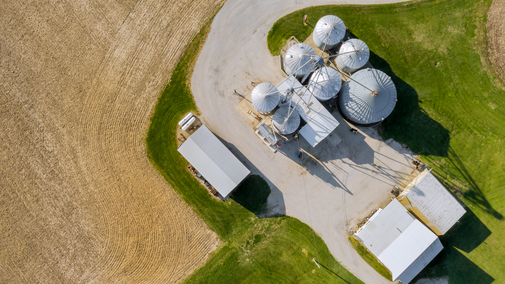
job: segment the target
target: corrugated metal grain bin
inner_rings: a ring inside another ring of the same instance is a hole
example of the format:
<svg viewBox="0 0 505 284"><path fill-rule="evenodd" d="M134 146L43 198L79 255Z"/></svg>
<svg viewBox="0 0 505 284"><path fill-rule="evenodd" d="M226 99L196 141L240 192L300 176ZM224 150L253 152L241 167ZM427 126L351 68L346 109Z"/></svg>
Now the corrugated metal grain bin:
<svg viewBox="0 0 505 284"><path fill-rule="evenodd" d="M308 84L308 89L317 99L321 101L325 101L335 97L340 90L341 89L342 81L338 71L333 68L325 66L317 70L312 74Z"/></svg>
<svg viewBox="0 0 505 284"><path fill-rule="evenodd" d="M364 66L368 61L370 57L370 51L367 45L362 41L358 39L350 39L343 43L339 50L339 55L336 59L337 66L343 71L347 72L352 73L358 70Z"/></svg>
<svg viewBox="0 0 505 284"><path fill-rule="evenodd" d="M314 63L312 59L316 56L314 49L310 46L304 43L293 44L287 51L284 60L284 68L285 72L289 75L293 74L296 78L301 78L313 71Z"/></svg>
<svg viewBox="0 0 505 284"><path fill-rule="evenodd" d="M300 125L300 117L296 110L287 106L279 108L274 114L273 117L273 124L277 131L281 134L286 135L291 134L297 130Z"/></svg>
<svg viewBox="0 0 505 284"><path fill-rule="evenodd" d="M346 29L345 25L341 19L336 16L332 15L328 15L321 18L317 23L314 29L313 34L313 40L316 45L319 49L323 50L330 50L334 48L338 43L342 42L346 33Z"/></svg>
<svg viewBox="0 0 505 284"><path fill-rule="evenodd" d="M280 98L280 94L276 87L270 82L266 82L258 85L253 89L251 96L252 104L258 111L263 113L267 113L271 111L278 105Z"/></svg>
<svg viewBox="0 0 505 284"><path fill-rule="evenodd" d="M394 84L391 78L386 74L379 70L371 68L367 68L354 73L343 85L338 98L338 107L340 112L345 119L354 124L361 126L372 126L380 123L389 116L394 109L397 99L397 92Z"/></svg>

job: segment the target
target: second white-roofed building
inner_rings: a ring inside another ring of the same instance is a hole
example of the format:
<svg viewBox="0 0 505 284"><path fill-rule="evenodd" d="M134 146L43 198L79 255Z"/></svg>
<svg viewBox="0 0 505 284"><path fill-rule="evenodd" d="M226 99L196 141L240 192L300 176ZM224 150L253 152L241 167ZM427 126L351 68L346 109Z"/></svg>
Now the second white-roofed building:
<svg viewBox="0 0 505 284"><path fill-rule="evenodd" d="M466 212L462 205L457 200L442 184L430 171L426 169L409 184L397 198L400 202L403 205L437 235L442 235L448 232L459 220Z"/></svg>
<svg viewBox="0 0 505 284"><path fill-rule="evenodd" d="M385 208L376 212L355 234L362 243L392 274L393 281L400 280L403 284L407 284L429 264L443 248L443 246L437 236L407 211L403 205L397 200L393 199Z"/></svg>

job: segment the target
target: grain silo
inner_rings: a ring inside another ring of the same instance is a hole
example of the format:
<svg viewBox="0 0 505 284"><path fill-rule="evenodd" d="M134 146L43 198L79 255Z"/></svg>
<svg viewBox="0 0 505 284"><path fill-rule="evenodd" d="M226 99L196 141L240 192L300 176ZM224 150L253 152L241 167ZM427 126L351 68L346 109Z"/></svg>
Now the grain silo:
<svg viewBox="0 0 505 284"><path fill-rule="evenodd" d="M303 43L298 43L293 45L288 49L284 58L284 71L289 75L293 74L296 78L301 78L310 73L313 69L314 64L312 58L316 56L316 54L313 48L307 44Z"/></svg>
<svg viewBox="0 0 505 284"><path fill-rule="evenodd" d="M330 50L334 48L338 43L342 42L346 33L346 29L345 25L341 19L336 16L332 15L328 15L321 18L317 23L314 29L313 34L313 40L316 45L319 49L323 50Z"/></svg>
<svg viewBox="0 0 505 284"><path fill-rule="evenodd" d="M272 121L275 128L280 134L286 135L291 134L297 130L300 124L300 117L297 111L293 107L285 106L286 107L281 107L274 113Z"/></svg>
<svg viewBox="0 0 505 284"><path fill-rule="evenodd" d="M378 124L391 114L396 104L397 98L397 94L395 86L391 78L386 74L379 70L371 68L367 68L354 73L343 85L339 94L338 101L338 107L343 117L351 123L361 126L372 126Z"/></svg>
<svg viewBox="0 0 505 284"><path fill-rule="evenodd" d="M321 101L325 101L335 97L340 90L342 83L341 78L338 72L333 68L325 66L317 70L312 74L308 84L308 89L317 99Z"/></svg>
<svg viewBox="0 0 505 284"><path fill-rule="evenodd" d="M367 45L362 41L358 39L350 39L343 43L339 50L339 54L336 59L337 66L343 71L351 73L356 71L364 66L368 61L370 57L370 51Z"/></svg>
<svg viewBox="0 0 505 284"><path fill-rule="evenodd" d="M280 98L280 94L277 89L273 84L269 82L265 82L258 85L253 89L251 96L252 104L259 112L263 113L267 113L271 111L278 105Z"/></svg>

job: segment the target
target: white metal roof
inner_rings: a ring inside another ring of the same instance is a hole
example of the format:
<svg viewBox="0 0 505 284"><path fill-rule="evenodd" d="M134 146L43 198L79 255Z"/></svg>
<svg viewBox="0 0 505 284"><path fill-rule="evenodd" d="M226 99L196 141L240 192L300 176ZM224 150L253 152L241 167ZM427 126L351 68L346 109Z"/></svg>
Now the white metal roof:
<svg viewBox="0 0 505 284"><path fill-rule="evenodd" d="M309 73L313 71L314 65L313 58L316 54L313 48L307 44L303 43L298 43L293 45L288 49L284 58L284 62L285 72L289 75L293 74L297 77L302 77Z"/></svg>
<svg viewBox="0 0 505 284"><path fill-rule="evenodd" d="M296 106L296 110L301 118L307 123L299 132L310 145L314 147L328 136L339 124L339 123L331 113L313 96L311 94L297 79L292 76L290 76L277 86L282 98L286 99L286 93L291 89L296 93L293 96L291 104Z"/></svg>
<svg viewBox="0 0 505 284"><path fill-rule="evenodd" d="M378 69L368 68L356 72L343 84L341 92L338 99L339 107L345 119L361 125L375 124L380 122L392 113L396 104L397 98L397 94L395 86L391 78L386 74Z"/></svg>
<svg viewBox="0 0 505 284"><path fill-rule="evenodd" d="M412 205L418 208L442 234L445 234L466 212L462 205L456 200L438 180L432 173L425 170L420 176L413 181L414 186L406 194L407 198L411 201Z"/></svg>
<svg viewBox="0 0 505 284"><path fill-rule="evenodd" d="M411 281L431 262L440 252L443 248L441 241L437 238L414 262L401 274L397 277L392 279L399 280L404 284L408 284Z"/></svg>
<svg viewBox="0 0 505 284"><path fill-rule="evenodd" d="M341 19L336 16L332 15L328 15L319 19L314 29L313 35L313 39L315 43L320 49L324 48L326 43L326 48L327 50L331 49L340 42L342 41L345 35L346 31L345 25Z"/></svg>
<svg viewBox="0 0 505 284"><path fill-rule="evenodd" d="M325 66L318 69L311 75L308 85L308 90L312 92L315 97L320 100L325 101L335 97L340 90L342 84L342 80L339 74L336 69L329 67Z"/></svg>
<svg viewBox="0 0 505 284"><path fill-rule="evenodd" d="M233 155L205 125L203 125L188 138L178 149L178 150L191 165L225 198L229 195L232 190L245 178L249 175L250 171Z"/></svg>
<svg viewBox="0 0 505 284"><path fill-rule="evenodd" d="M405 284L412 280L443 248L437 236L430 230L415 218L402 206L398 200L393 199L384 209L374 215L356 234L356 235L369 250L389 269L392 274L394 282L399 279Z"/></svg>
<svg viewBox="0 0 505 284"><path fill-rule="evenodd" d="M268 82L263 83L259 84L253 89L251 96L252 103L255 108L259 111L265 113L272 111L278 104L280 99L280 95L276 87L272 83Z"/></svg>
<svg viewBox="0 0 505 284"><path fill-rule="evenodd" d="M349 72L353 72L364 66L368 61L370 57L370 51L367 45L362 41L358 39L349 39L343 43L339 50L339 56L337 56L336 60L338 67L344 71Z"/></svg>

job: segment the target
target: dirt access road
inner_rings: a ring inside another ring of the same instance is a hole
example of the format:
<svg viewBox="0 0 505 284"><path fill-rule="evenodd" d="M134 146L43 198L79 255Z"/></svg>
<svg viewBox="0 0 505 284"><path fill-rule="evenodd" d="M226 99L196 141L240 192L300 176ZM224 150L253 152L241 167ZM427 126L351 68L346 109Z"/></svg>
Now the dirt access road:
<svg viewBox="0 0 505 284"><path fill-rule="evenodd" d="M346 237L359 219L364 217L372 210L388 203L394 185L405 185L412 180L412 154L393 141L382 141L374 129L362 129L358 135L350 133L349 126L334 112L341 125L335 130L345 141L335 149L325 141L310 150L308 143L301 137L299 146L296 141L288 144L279 152L274 154L255 136L252 130L236 109L239 97L233 94L235 89L244 96L252 90L251 82L268 81L278 84L283 79L278 58L270 55L266 43L267 33L277 19L295 10L314 5L346 3L343 1L313 0L290 1L286 0L265 1L261 0L244 1L229 0L219 12L213 22L209 36L196 64L192 79L192 90L197 104L202 112L204 121L214 133L221 137L254 174L261 174L271 186L272 192L268 200L270 214L286 214L295 217L309 225L323 238L333 255L354 274L367 283L390 283L363 261L351 246ZM307 149L321 160L324 166L307 161L302 168L295 156L298 146ZM358 1L352 3L371 4L391 1ZM309 19L313 25L319 19Z"/></svg>
<svg viewBox="0 0 505 284"><path fill-rule="evenodd" d="M144 1L111 1L105 0L43 1L2 1L0 14L0 163L0 283L173 283L190 273L204 261L217 244L217 238L153 168L146 156L145 137L151 112L163 87L187 45L203 24L223 2L222 0Z"/></svg>

